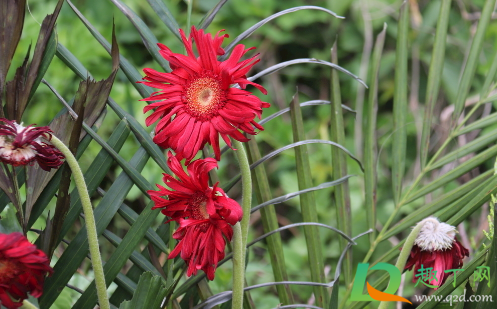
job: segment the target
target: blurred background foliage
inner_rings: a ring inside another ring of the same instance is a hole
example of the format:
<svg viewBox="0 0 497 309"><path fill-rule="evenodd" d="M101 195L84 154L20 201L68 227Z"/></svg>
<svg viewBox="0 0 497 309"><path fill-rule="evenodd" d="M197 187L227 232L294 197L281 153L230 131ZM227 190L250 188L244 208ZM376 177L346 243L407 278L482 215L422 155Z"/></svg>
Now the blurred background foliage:
<svg viewBox="0 0 497 309"><path fill-rule="evenodd" d="M395 62L395 50L398 13L402 0L308 0L304 3L329 8L346 19L336 19L323 12L308 10L288 14L266 24L241 43L247 46L256 46L261 58L255 72L280 62L297 58L316 58L330 61L330 48L337 39L339 65L367 80L371 46L384 24L388 25L385 46L379 75L378 128L377 134L379 151L378 167L377 215L379 225L383 224L394 208L390 177L391 149L393 125L392 117ZM406 123L408 138L406 181L411 180L416 173L416 143L420 131L428 72L440 2L431 0L412 0L411 12L409 71L411 75L408 119ZM452 3L440 99L435 108L435 133L432 137L432 146L436 147L447 135L442 115L451 114L447 108L454 102L461 68L465 60L484 0L457 0ZM270 94L260 97L273 105L263 113L267 116L288 105L297 88L301 102L318 99L329 100L330 69L307 64L291 66L264 78L260 81ZM140 70L147 67L161 70L144 47L140 36L128 19L108 0L72 0L85 17L110 41L113 19L121 54ZM57 27L58 41L70 50L89 70L97 81L107 77L111 70L111 57L88 31L66 3L59 16ZM304 4L300 0L230 0L225 4L208 29L212 33L224 28L232 39L257 22L278 11ZM344 112L346 139L345 147L361 157L362 137L356 126L360 119L364 90L355 80L341 73L341 91L343 104L358 110L358 114ZM307 254L302 230L297 228L282 232L287 269L291 280L309 281ZM298 190L293 151L287 151L265 164L273 197ZM29 45L35 43L42 18L53 11L57 0L30 0L22 38L12 68L20 66ZM47 125L62 107L46 85L41 84L23 120L27 124ZM126 4L142 18L158 39L176 52L183 52L183 46L168 30L144 0L124 0ZM287 114L266 124L265 131L256 136L263 154L293 142L290 118ZM143 125L146 117L142 112L145 103L120 70L110 96ZM55 57L44 78L68 101L75 93L80 80L62 61ZM303 108L307 138L329 139L330 106L314 106ZM497 23L492 21L488 28L469 100L481 88L497 46ZM260 242L252 248L247 273L249 285L271 281L273 276L264 243ZM332 180L331 153L327 145L309 145L313 185ZM353 236L365 230L366 214L362 207L364 199L362 177L350 179ZM321 228L323 251L329 271L327 280L331 282L340 251L337 234ZM336 216L328 189L315 192L320 222L336 227ZM465 222L468 234L464 240L476 248L483 239L485 208ZM280 226L302 221L297 198L276 206ZM231 284L231 264L227 263L218 269L214 282L210 285L214 293L225 291ZM261 309L276 307L278 302L274 289L257 289L251 293ZM182 28L186 28L187 4L180 0L166 0L168 7ZM202 0L193 2L192 24L198 24L202 17L219 1L215 0ZM220 163L219 171L221 182L229 180L236 171L233 155L230 151ZM133 188L125 202L138 212L149 202L137 188ZM110 109L98 133L107 138L120 120ZM79 161L85 170L101 148L94 140ZM361 262L370 245L365 236L353 249L354 265ZM151 183L160 183L161 175L151 160L141 174ZM126 161L131 158L139 144L131 134L120 153ZM125 235L128 225L117 216L108 229L121 237ZM84 270L69 283L85 290L92 276ZM300 286L291 288L301 302L308 302L313 288ZM65 309L78 293L66 291L54 305ZM101 186L106 189L122 169L114 163ZM259 216L256 212L252 218L251 238L263 234ZM417 201L402 208L399 218L419 207L424 201ZM470 174L459 179L437 191L448 191L467 181ZM474 117L487 114L497 106L486 105ZM362 174L358 167L350 161L349 174ZM378 255L391 247L384 241L376 251ZM240 197L240 187L236 186L229 193L231 197ZM102 239L104 260L108 255L106 241ZM394 243L405 236L407 231L389 240ZM487 162L480 170L489 170L494 162ZM34 228L45 226L42 217ZM459 147L457 140L450 146ZM497 127L492 125L486 131Z"/></svg>

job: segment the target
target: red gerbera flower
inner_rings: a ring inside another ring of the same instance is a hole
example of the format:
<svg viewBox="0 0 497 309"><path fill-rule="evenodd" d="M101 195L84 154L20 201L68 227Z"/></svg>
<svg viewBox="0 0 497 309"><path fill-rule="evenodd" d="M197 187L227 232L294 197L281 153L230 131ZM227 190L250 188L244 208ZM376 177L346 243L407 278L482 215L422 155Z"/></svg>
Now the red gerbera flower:
<svg viewBox="0 0 497 309"><path fill-rule="evenodd" d="M160 101L149 105L144 108L144 112L157 108L146 120L147 127L160 119L155 130L154 142L164 148L172 148L176 153L179 159L186 158L188 163L207 142L212 145L217 160L220 160L219 134L231 148L230 137L243 142L249 141L239 130L252 135L256 134L254 127L262 131L264 129L254 121L255 116L261 117L262 108L268 108L270 104L262 101L248 91L244 90L247 84L253 85L263 93L267 93L263 87L246 79L247 72L258 62L257 55L248 59L240 61L241 57L254 48L245 49L244 45L240 44L236 46L228 59L222 62L217 60L217 56L225 53L221 46L223 41L228 35L220 35L220 30L213 39L211 34L196 29L193 26L188 40L185 36L183 30L179 30L187 52L187 56L173 52L163 44L158 44L161 54L170 64L173 71L169 73L161 73L149 68L144 69L146 82L140 82L152 87L161 89L143 101ZM199 56L194 55L192 44L193 39L196 44ZM234 84L238 84L242 89L229 86Z"/></svg>
<svg viewBox="0 0 497 309"><path fill-rule="evenodd" d="M239 204L227 196L221 188L217 187L217 183L212 187L208 187L208 172L217 166L217 162L211 158L195 160L187 166L187 175L177 157L168 152L168 165L178 179L164 173L163 181L171 190L157 184L158 191L148 191L155 205L152 209L162 208L161 212L179 223L180 227L172 236L180 241L174 250L170 253L168 258L175 258L181 251L181 257L188 265L187 275L196 274L200 268L206 273L209 280L213 280L217 264L224 257L225 241L224 237L230 241L233 234L232 226L242 219L242 210ZM169 199L163 199L165 195Z"/></svg>
<svg viewBox="0 0 497 309"><path fill-rule="evenodd" d="M47 273L52 274L53 272L48 259L44 252L38 249L32 244L20 233L13 233L9 234L0 234L0 304L8 309L19 308L22 304L23 300L28 298L28 293L37 298L41 296L43 292L43 285L45 277Z"/></svg>
<svg viewBox="0 0 497 309"><path fill-rule="evenodd" d="M430 269L424 273L430 272L434 277L428 276L429 281L424 283L436 286L442 286L452 272L445 272L445 270L454 269L460 269L463 264L463 260L465 256L469 256L469 252L455 237L456 231L455 227L446 223L440 222L437 219L429 217L426 221L416 239L406 264L405 268L410 270L414 267L413 283L421 279L420 274L420 269Z"/></svg>
<svg viewBox="0 0 497 309"><path fill-rule="evenodd" d="M6 124L0 124L0 161L15 166L33 164L35 160L43 170L48 171L52 168L57 168L62 164L63 154L56 148L42 139L50 141L52 132L48 126L42 127L33 127L32 125L25 127L14 122L16 121L0 118L0 121Z"/></svg>

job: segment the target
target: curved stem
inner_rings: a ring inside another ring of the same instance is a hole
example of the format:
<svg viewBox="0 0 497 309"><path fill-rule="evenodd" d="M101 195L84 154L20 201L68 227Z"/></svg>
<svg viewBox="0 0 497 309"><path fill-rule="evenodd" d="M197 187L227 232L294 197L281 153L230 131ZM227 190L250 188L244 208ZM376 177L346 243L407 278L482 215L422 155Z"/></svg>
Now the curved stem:
<svg viewBox="0 0 497 309"><path fill-rule="evenodd" d="M431 221L436 221L437 225L440 222L434 218L430 217L419 222L413 229L407 238L402 249L397 261L395 265L400 271L402 273L404 269L409 256L415 241L421 229L426 222ZM382 301L377 309L386 309L390 302Z"/></svg>
<svg viewBox="0 0 497 309"><path fill-rule="evenodd" d="M252 187L250 165L243 145L240 141L233 140L233 146L237 149L236 153L241 172L242 182L242 204L243 216L241 222L235 225L233 261L234 272L233 275L233 296L232 309L241 309L243 306L243 292L244 284L245 260L247 239L250 215L252 192ZM239 225L240 233L239 238L237 235L237 225ZM237 298L235 301L235 295Z"/></svg>
<svg viewBox="0 0 497 309"><path fill-rule="evenodd" d="M110 309L110 305L109 301L101 257L99 249L98 237L96 229L96 225L93 210L84 177L76 159L66 145L53 134L50 142L64 154L66 161L71 169L80 198L83 208L88 236L90 255L95 277L95 282L99 304L102 309Z"/></svg>

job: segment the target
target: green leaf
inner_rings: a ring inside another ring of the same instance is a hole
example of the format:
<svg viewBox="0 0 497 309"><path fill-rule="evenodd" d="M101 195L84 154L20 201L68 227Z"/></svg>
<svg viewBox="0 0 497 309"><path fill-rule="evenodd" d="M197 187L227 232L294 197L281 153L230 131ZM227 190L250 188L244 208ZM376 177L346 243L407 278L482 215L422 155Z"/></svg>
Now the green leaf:
<svg viewBox="0 0 497 309"><path fill-rule="evenodd" d="M248 37L252 34L259 28L270 21L278 17L283 15L301 10L307 10L305 9L314 10L318 10L323 11L337 18L344 18L339 16L335 13L327 9L321 7L315 6L299 6L293 8L287 9L274 14L262 20L251 27L245 31L236 38L225 48L226 54L219 59L224 61L229 55L229 53L239 42Z"/></svg>
<svg viewBox="0 0 497 309"><path fill-rule="evenodd" d="M434 108L437 101L442 77L446 42L451 0L442 0L437 26L434 45L430 65L428 76L427 87L425 102L425 109L420 146L420 152L421 168L425 167L428 154L430 134L432 125L433 113Z"/></svg>
<svg viewBox="0 0 497 309"><path fill-rule="evenodd" d="M116 305L127 299L131 299L134 292L131 283L139 280L139 278L143 272L143 270L134 264L128 271L126 275L126 279L130 282L122 281L119 273L114 282L119 285L118 289L114 292L110 299L111 303L116 304ZM170 224L162 224L156 231L160 238L166 243L168 242L169 238ZM150 259L150 254L149 250L145 249L140 254L147 259ZM171 284L175 281L171 280ZM165 269L166 265L162 268ZM136 283L135 286L136 289Z"/></svg>
<svg viewBox="0 0 497 309"><path fill-rule="evenodd" d="M395 73L393 117L394 127L392 149L392 188L395 204L398 205L402 190L402 182L404 174L406 156L407 134L406 126L407 104L407 83L408 67L407 69L408 56L409 15L409 4L405 0L400 10L399 25L397 36Z"/></svg>
<svg viewBox="0 0 497 309"><path fill-rule="evenodd" d="M350 76L367 88L367 86L364 81L354 74L347 70L333 63L313 58L302 58L300 59L296 59L288 61L282 62L267 68L252 76L248 78L249 81L253 81L259 78L270 74L278 71L288 66L296 64L308 63L313 64L318 64L327 66L337 70Z"/></svg>
<svg viewBox="0 0 497 309"><path fill-rule="evenodd" d="M339 78L336 70L331 70L331 82L330 89L331 113L330 136L331 141L344 145L346 143L345 136L345 129L343 117L341 110L341 105L342 101L341 96ZM350 202L350 194L348 181L338 184L333 192L333 197L337 215L337 228L348 235L352 235L352 224ZM333 175L333 179L341 179L347 176L347 159L344 153L334 147L331 150ZM352 253L347 249L344 260L342 273L346 285L349 285L352 280ZM338 64L337 46L335 40L331 53L331 61ZM339 241L340 251L344 251L348 243L342 239Z"/></svg>
<svg viewBox="0 0 497 309"><path fill-rule="evenodd" d="M162 151L152 140L151 138L145 130L132 115L128 113L113 100L110 96L107 101L109 105L119 117L119 118L127 120L131 129L142 146L144 147L154 160L166 173L171 174L166 162L165 157ZM81 63L72 53L63 46L59 44L57 53L58 57L66 63L80 78L85 79L87 75L91 77L91 75Z"/></svg>
<svg viewBox="0 0 497 309"><path fill-rule="evenodd" d="M47 308L51 306L62 290L86 256L88 249L88 243L86 227L83 227L71 242L62 255L54 267L54 274L45 281L44 289L44 293L40 300L40 306ZM95 208L94 216L96 220L97 234L101 234L110 222L119 208L130 189L134 184L128 175L123 172L117 178L108 191L108 193L100 202L99 206ZM146 150L140 147L131 160L130 163L137 171L141 171L149 158Z"/></svg>
<svg viewBox="0 0 497 309"><path fill-rule="evenodd" d="M301 141L287 145L272 152L266 155L260 159L250 165L251 170L255 168L267 160L286 150L303 145L316 143L319 144L326 144L334 146L339 148L347 154L351 158L358 163L359 167L364 171L362 164L354 155L343 146L331 141L310 139L311 140L307 140ZM241 178L240 173L234 177L225 185L223 187L225 191L229 191Z"/></svg>
<svg viewBox="0 0 497 309"><path fill-rule="evenodd" d="M6 207L0 214L0 233L5 234L9 234L14 232L18 232L23 233L23 230L21 226L18 221L14 207Z"/></svg>
<svg viewBox="0 0 497 309"><path fill-rule="evenodd" d="M156 232L150 227L145 234L146 239L152 243L157 247L164 253L169 253L169 250L164 242ZM120 207L118 211L121 216L128 224L133 225L136 221L138 219L139 215L130 208L130 207L123 203Z"/></svg>
<svg viewBox="0 0 497 309"><path fill-rule="evenodd" d="M496 129L484 135L479 137L468 143L458 148L447 154L430 165L427 171L430 171L443 166L453 161L460 159L469 154L476 152L481 149L488 146L492 145L497 139L497 129Z"/></svg>
<svg viewBox="0 0 497 309"><path fill-rule="evenodd" d="M131 83L140 94L143 97L149 97L152 92L149 87L147 87L140 83L135 83L143 78L141 75L136 69L127 59L120 55L119 60L120 66L123 71ZM88 29L98 42L106 49L109 54L111 54L111 45L81 13L74 5L70 0L66 0L70 7L76 14L78 17ZM81 79L86 79L86 75L84 75L79 77L83 78ZM70 58L65 57L66 61ZM65 50L61 50L62 53Z"/></svg>
<svg viewBox="0 0 497 309"><path fill-rule="evenodd" d="M468 172L477 166L481 164L489 159L494 158L497 154L497 145L495 145L456 167L442 176L437 178L408 196L406 199L406 204L435 190L461 176Z"/></svg>
<svg viewBox="0 0 497 309"><path fill-rule="evenodd" d="M156 275L161 276L160 272L154 266L150 261L137 251L135 249L128 258L133 262L133 265L135 265L142 269L143 271L147 271L151 272ZM108 230L105 230L102 235L116 248L122 243L122 239L113 233Z"/></svg>
<svg viewBox="0 0 497 309"><path fill-rule="evenodd" d="M364 177L365 203L367 222L367 228L374 230L369 236L370 244L373 244L376 234L376 209L377 175L376 161L378 156L376 130L378 106L378 84L380 64L382 56L387 27L385 23L382 32L377 36L372 58L372 67L369 78L370 86L368 98L364 103L363 117L364 121L363 129L364 147L363 162L364 160Z"/></svg>
<svg viewBox="0 0 497 309"><path fill-rule="evenodd" d="M259 124L262 125L277 117L286 113L290 111L290 108L284 108L273 114L266 117L259 121ZM331 104L331 102L326 100L312 100L306 102L300 103L300 106L303 107L307 106L324 105ZM343 109L353 113L356 113L356 111L347 106L343 104L341 106L342 110Z"/></svg>
<svg viewBox="0 0 497 309"><path fill-rule="evenodd" d="M85 124L83 124L83 128L92 136L92 138L104 148L120 166L124 171L133 181L142 192L148 196L147 190L153 190L153 186L142 176L140 172L135 169L131 164L127 162L115 151L97 134L88 126Z"/></svg>
<svg viewBox="0 0 497 309"><path fill-rule="evenodd" d="M181 39L178 29L179 30L180 28L177 22L165 4L164 1L160 0L147 0L147 1L152 8L167 27L180 41Z"/></svg>
<svg viewBox="0 0 497 309"><path fill-rule="evenodd" d="M492 14L497 0L486 0L479 20L477 29L472 41L467 60L464 66L461 78L458 87L458 92L457 92L453 116L453 120L458 118L463 110L465 102L469 92L477 67L487 27L491 19Z"/></svg>
<svg viewBox="0 0 497 309"><path fill-rule="evenodd" d="M274 235L267 238L268 249L275 281L288 281L288 275L286 269L285 257L283 253L282 241L280 235ZM271 199L271 193L267 175L263 163L261 165L255 168L252 177L255 195L260 204ZM269 205L261 209L261 218L264 233L267 233L278 228L278 222L275 209L273 205ZM278 285L276 288L278 292L279 301L284 305L288 305L294 302L293 296L289 286L287 285ZM246 143L249 162L252 163L260 159L261 157L259 149L256 140L253 138Z"/></svg>
<svg viewBox="0 0 497 309"><path fill-rule="evenodd" d="M492 175L493 171L490 170L482 174L461 186L460 186L441 196L429 203L410 213L404 218L386 232L382 238L384 240L388 239L393 236L408 229L413 226L418 222L442 209L446 207L456 208L460 205L459 209L466 205L466 198L462 199L464 197L473 192L477 192L480 188L479 187Z"/></svg>
<svg viewBox="0 0 497 309"><path fill-rule="evenodd" d="M206 14L202 19L198 27L200 29L206 29L211 23L219 11L222 7L228 0L220 0L215 7Z"/></svg>
<svg viewBox="0 0 497 309"><path fill-rule="evenodd" d="M124 302L120 305L119 309L160 309L162 303L167 291L160 277L156 276L149 272L146 272L141 276L137 287L133 297L131 301Z"/></svg>
<svg viewBox="0 0 497 309"><path fill-rule="evenodd" d="M319 231L316 226L305 226L304 231L306 242L312 282L325 282L324 265L322 250ZM299 190L306 189L312 187L312 177L310 173L310 165L308 151L306 145L301 145L295 148L295 161L297 172ZM295 144L305 140L305 134L300 106L298 100L298 96L295 95L290 106L292 123L293 139ZM301 214L304 222L318 222L315 197L313 191L300 195ZM322 287L314 287L313 291L316 299L316 304L323 308L328 302L329 297L326 290Z"/></svg>
<svg viewBox="0 0 497 309"><path fill-rule="evenodd" d="M478 129L482 129L488 126L490 126L496 123L497 121L497 113L493 113L472 123L458 130L456 136L460 136L461 135Z"/></svg>
<svg viewBox="0 0 497 309"><path fill-rule="evenodd" d="M154 59L165 71L170 72L171 70L169 64L162 56L159 52L159 48L157 47L158 41L155 36L138 15L125 4L119 0L109 0L114 3L117 8L128 18L135 28L139 33L142 39L145 46Z"/></svg>

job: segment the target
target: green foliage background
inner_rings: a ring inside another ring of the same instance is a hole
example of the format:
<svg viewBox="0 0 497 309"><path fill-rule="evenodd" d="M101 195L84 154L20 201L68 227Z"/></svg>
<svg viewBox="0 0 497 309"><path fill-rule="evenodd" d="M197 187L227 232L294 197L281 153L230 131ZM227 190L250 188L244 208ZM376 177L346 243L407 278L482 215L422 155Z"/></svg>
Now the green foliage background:
<svg viewBox="0 0 497 309"><path fill-rule="evenodd" d="M262 58L255 72L277 63L297 58L315 58L330 61L330 49L337 40L339 65L362 77L369 85L367 69L371 64L362 61L364 44L372 44L386 22L388 26L378 81L378 115L377 122L378 160L377 217L379 226L383 225L394 209L391 175L393 132L393 104L397 21L401 0L348 0L338 1L311 0L305 4L325 7L346 18L336 19L323 12L306 10L285 15L265 25L241 43L256 47ZM409 39L409 88L412 92L405 127L407 131L406 172L405 183L409 184L420 171L415 162L418 151L416 145L421 125L428 74L440 1L418 1L421 16L411 12ZM451 6L441 94L434 113L432 144L436 150L451 129L439 119L443 110L456 101L460 75L476 26L473 16L482 10L484 0L461 0ZM273 106L263 113L268 115L288 106L297 87L301 101L330 98L330 72L328 68L306 64L289 67L262 79L261 83L269 92L268 96L259 96ZM110 41L113 19L121 53L139 70L149 67L160 70L143 45L141 37L130 22L109 0L74 0L73 2L88 20ZM97 80L107 77L111 69L110 56L88 31L66 3L58 18L57 29L58 42L68 48L88 69ZM276 12L304 4L296 0L230 0L219 12L208 30L213 33L224 28L232 39L257 22ZM265 164L273 197L297 191L298 187L293 151L287 151ZM302 228L282 232L287 270L292 281L309 281L307 253ZM27 124L47 125L63 107L45 85L40 86L23 120ZM290 118L287 114L268 123L256 139L263 154L293 142ZM142 112L145 103L120 70L110 96L143 125L146 117ZM124 0L126 4L143 19L158 39L176 52L183 52L183 47L156 16L145 0ZM468 100L479 94L497 48L497 23L492 20L488 27ZM32 15L27 16L18 51L25 51L35 42L43 16L51 13L57 0L28 1ZM44 78L67 100L73 97L81 80L55 56ZM307 138L330 139L331 109L327 106L306 107L302 110ZM260 242L250 250L250 262L247 269L247 280L250 285L274 281L265 243ZM352 216L352 236L366 231L366 213L364 209L364 187L362 176L350 179L350 193ZM329 145L308 145L314 185L333 180ZM331 281L340 252L337 233L320 228L325 264L329 266L327 281ZM486 211L478 210L463 222L473 252L478 249L482 240ZM361 158L362 136L355 128L358 119L354 113L344 112L345 147ZM337 217L329 189L315 192L320 222L336 227ZM349 76L340 75L342 103L354 109L362 86ZM302 221L297 198L276 206L280 226ZM492 169L494 159L481 164L476 171L454 180L434 192L432 199L456 188L482 172ZM256 289L251 294L259 309L274 308L279 302L274 289ZM224 291L231 285L231 264L227 263L218 269L215 280L210 286L214 294ZM187 4L178 0L166 0L168 7L182 28L186 28ZM219 174L224 183L235 175L236 163L232 153L228 152L220 163ZM191 19L194 25L219 1L213 0L194 1ZM135 186L124 201L139 213L149 202ZM109 137L120 119L110 111L98 132L101 137ZM353 265L361 262L369 249L369 240L364 236L353 249ZM161 175L151 159L141 173L151 184L160 183ZM83 171L89 166L101 148L94 140L80 160ZM53 308L67 308L75 301L77 293L67 288ZM130 160L139 144L131 134L119 154L125 159ZM76 275L70 283L84 290L92 276L85 264L80 275ZM130 226L117 215L108 229L122 238ZM425 204L426 200L418 199L400 209L394 223ZM305 303L311 298L312 288L299 286L291 289L299 301ZM106 176L101 187L106 190L122 170L116 163ZM261 235L263 229L256 213L252 219L251 238ZM390 242L382 242L372 256L374 261L391 248ZM114 249L102 238L103 259L108 258ZM491 106L479 109L471 121L477 120L484 112L494 111L496 106L494 101ZM348 161L349 174L362 174L356 163ZM410 230L405 230L390 238L392 244L404 238ZM25 54L18 52L11 68L19 67ZM479 136L495 130L497 125L491 124L483 129ZM413 285L406 284L403 295L413 295ZM236 186L229 194L235 198L240 196L240 187ZM454 139L447 149L455 150L461 145ZM45 220L41 217L34 227L42 230ZM55 197L45 214L55 208ZM418 72L418 82L412 82L414 72ZM463 19L464 11L470 15ZM162 223L158 219L154 227ZM422 18L417 25L416 17Z"/></svg>

